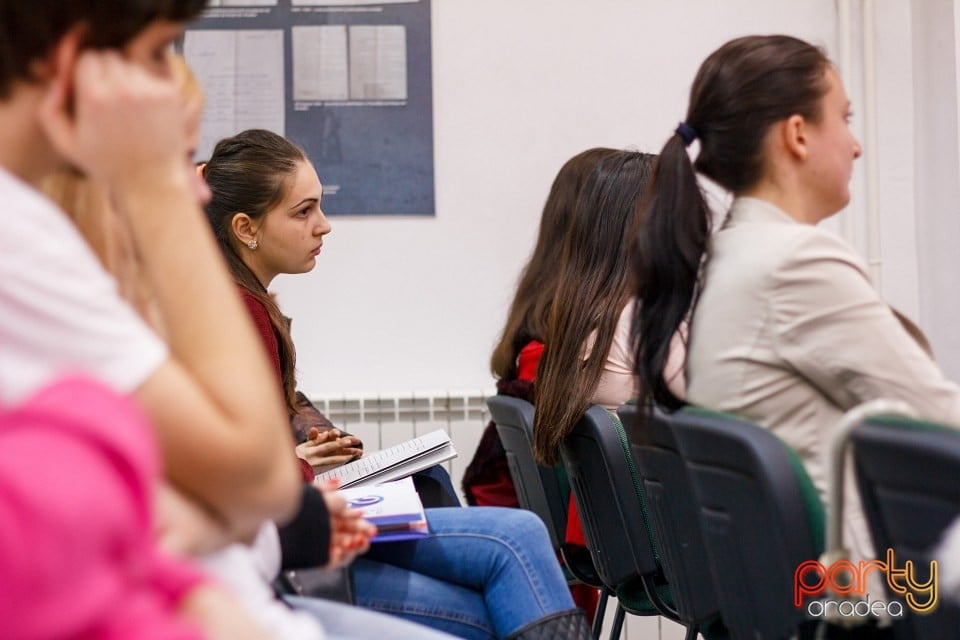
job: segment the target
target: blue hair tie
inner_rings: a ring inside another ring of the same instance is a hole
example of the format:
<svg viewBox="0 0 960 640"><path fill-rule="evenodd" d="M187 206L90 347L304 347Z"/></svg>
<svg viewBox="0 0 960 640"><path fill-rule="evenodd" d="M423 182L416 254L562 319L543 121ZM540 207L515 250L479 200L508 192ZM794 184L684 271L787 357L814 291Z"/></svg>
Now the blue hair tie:
<svg viewBox="0 0 960 640"><path fill-rule="evenodd" d="M679 135L682 139L685 147L688 147L698 136L697 131L691 126L685 122L680 122L674 132Z"/></svg>

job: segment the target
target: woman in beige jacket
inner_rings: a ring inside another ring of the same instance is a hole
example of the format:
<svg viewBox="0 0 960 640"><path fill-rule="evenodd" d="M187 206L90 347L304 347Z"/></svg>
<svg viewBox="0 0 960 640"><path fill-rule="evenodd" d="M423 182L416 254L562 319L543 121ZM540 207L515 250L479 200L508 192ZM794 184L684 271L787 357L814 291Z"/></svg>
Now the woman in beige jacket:
<svg viewBox="0 0 960 640"><path fill-rule="evenodd" d="M659 379L669 338L693 309L686 364L688 402L728 412L765 426L797 451L821 494L827 496L824 451L843 412L865 401L881 397L904 400L926 419L960 426L960 387L945 378L928 353L914 340L870 283L864 264L848 245L815 225L847 205L852 164L862 150L849 128L850 105L838 73L820 49L787 36L753 36L730 41L705 60L693 84L687 116L664 147L646 206L645 228L638 236L638 297L644 301L635 326L639 329L638 368L647 395L668 408L681 404ZM718 233L710 235L710 214L697 186L695 169L733 193L735 200ZM854 499L845 509L845 538L856 557L874 556L859 506ZM700 152L692 163L686 146L698 140Z"/></svg>

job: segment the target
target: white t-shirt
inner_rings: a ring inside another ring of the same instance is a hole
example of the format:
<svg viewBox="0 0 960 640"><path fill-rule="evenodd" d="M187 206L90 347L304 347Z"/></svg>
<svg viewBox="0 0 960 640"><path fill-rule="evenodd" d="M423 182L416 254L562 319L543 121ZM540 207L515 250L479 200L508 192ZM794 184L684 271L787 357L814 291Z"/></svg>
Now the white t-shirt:
<svg viewBox="0 0 960 640"><path fill-rule="evenodd" d="M235 543L199 559L200 563L217 581L226 586L271 637L277 640L325 640L325 632L317 620L308 613L292 609L276 597L269 585L278 574L281 567L281 553L279 535L276 527L271 521L261 526L255 539L250 546Z"/></svg>
<svg viewBox="0 0 960 640"><path fill-rule="evenodd" d="M0 405L20 401L42 386L66 373L82 372L97 378L121 393L130 393L143 383L167 358L167 347L120 296L114 279L106 272L68 217L44 196L0 167Z"/></svg>
<svg viewBox="0 0 960 640"><path fill-rule="evenodd" d="M130 393L139 386L168 358L168 348L120 295L115 279L105 270L69 218L53 202L0 167L0 405L16 403L65 373L80 372L93 376L119 392ZM204 559L202 563L248 604L261 623L279 638L323 640L323 629L307 614L297 614L275 599L269 585L280 569L280 545L275 526L271 523L264 524L253 546L235 544Z"/></svg>

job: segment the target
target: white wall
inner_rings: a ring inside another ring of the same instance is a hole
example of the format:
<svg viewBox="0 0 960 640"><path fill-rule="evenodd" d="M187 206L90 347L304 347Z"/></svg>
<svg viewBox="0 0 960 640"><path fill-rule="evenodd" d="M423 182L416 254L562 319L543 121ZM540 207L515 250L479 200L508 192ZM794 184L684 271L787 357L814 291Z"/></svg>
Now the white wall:
<svg viewBox="0 0 960 640"><path fill-rule="evenodd" d="M873 3L876 50L876 139L865 151L876 165L878 191L876 203L881 253L875 268L884 297L928 331L940 362L951 377L960 378L960 305L952 291L960 226L958 69L956 0L881 2L874 0L562 0L433 0L434 111L437 213L434 218L337 218L316 269L311 275L280 277L274 287L286 312L293 317L302 389L317 395L486 390L493 386L486 366L516 280L533 242L542 205L555 172L568 157L590 146L632 147L656 152L685 112L689 84L702 58L727 39L749 33L790 33L824 46L840 64L837 7L846 2L851 8L849 69L842 69L853 104L855 131L863 138L863 116L869 96L864 94L863 3ZM828 224L867 258L866 157L855 166L850 208Z"/></svg>
<svg viewBox="0 0 960 640"><path fill-rule="evenodd" d="M656 152L684 114L690 82L702 58L729 38L750 33L789 33L823 45L833 54L836 39L834 0L673 0L482 0L433 0L434 105L437 208L436 218L334 218L334 230L312 275L279 277L274 287L285 311L293 317L302 389L315 395L491 388L487 364L518 274L534 239L540 211L554 174L568 157L590 146L632 147Z"/></svg>
<svg viewBox="0 0 960 640"><path fill-rule="evenodd" d="M878 3L875 26L877 49L875 67L877 82L875 103L877 110L877 148L864 147L863 165L870 155L876 160L880 193L877 204L880 227L881 252L880 287L884 296L891 304L910 317L919 320L921 315L918 282L919 274L916 220L914 213L914 129L912 32L911 2ZM864 205L865 194L861 191L853 193L856 204ZM855 96L854 111L861 111L862 96ZM854 243L861 252L866 253L865 241Z"/></svg>
<svg viewBox="0 0 960 640"><path fill-rule="evenodd" d="M866 196L862 170L870 157L877 163L879 193L876 204L880 227L879 283L881 293L890 303L918 322L930 339L936 358L950 379L960 379L960 305L953 289L959 264L956 239L960 237L960 182L958 83L957 45L960 28L956 14L957 0L912 0L908 2L882 2L875 0L837 0L854 6L853 41L858 54L847 78L855 112L861 112L866 101L861 82L866 61L860 53L865 28L860 7L871 2L875 9L876 81L877 136L874 148L867 145L853 182L853 200L849 213L855 218L849 240L866 256Z"/></svg>
<svg viewBox="0 0 960 640"><path fill-rule="evenodd" d="M915 204L920 272L919 287L922 325L930 338L936 355L947 375L954 379L960 379L960 310L956 290L958 258L957 249L960 236L960 158L958 154L958 113L956 60L957 40L953 0L914 0L912 13L915 151Z"/></svg>

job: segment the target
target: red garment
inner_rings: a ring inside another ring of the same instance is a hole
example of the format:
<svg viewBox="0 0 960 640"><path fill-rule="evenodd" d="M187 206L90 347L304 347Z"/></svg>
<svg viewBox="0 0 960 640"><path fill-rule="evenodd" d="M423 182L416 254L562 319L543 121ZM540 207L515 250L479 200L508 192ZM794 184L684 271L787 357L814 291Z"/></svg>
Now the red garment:
<svg viewBox="0 0 960 640"><path fill-rule="evenodd" d="M276 379L282 391L282 371L279 356L279 342L266 307L250 291L243 287L238 287L239 291L257 330L269 358L273 365L277 375ZM312 482L315 474L313 469L309 462L298 457L297 459L300 467L304 482Z"/></svg>
<svg viewBox="0 0 960 640"><path fill-rule="evenodd" d="M467 488L477 506L506 506L515 507L519 506L509 470L504 460L498 473L482 482L474 482ZM515 380L522 383L531 383L535 381L539 362L545 347L543 342L531 340L520 351L517 357L517 376ZM586 543L581 524L577 513L572 494L568 506L568 515L565 542L585 547ZM491 466L499 461L489 460L483 462Z"/></svg>
<svg viewBox="0 0 960 640"><path fill-rule="evenodd" d="M539 362L545 347L544 343L537 341L531 341L521 349L518 359L518 379L531 381L535 380ZM586 543L582 528L572 494L569 499L567 526L565 536L565 543L585 547Z"/></svg>
<svg viewBox="0 0 960 640"><path fill-rule="evenodd" d="M485 482L477 483L471 486L472 500L472 506L495 506L515 508L519 508L519 503L513 483L507 468L505 473L501 470L494 479Z"/></svg>
<svg viewBox="0 0 960 640"><path fill-rule="evenodd" d="M539 362L545 347L544 343L537 341L529 341L521 350L518 356L518 372L517 379L532 382L536 379Z"/></svg>
<svg viewBox="0 0 960 640"><path fill-rule="evenodd" d="M274 367L277 374L277 381L282 385L282 371L279 356L279 342L274 330L268 311L261 301L256 298L250 291L243 287L238 287L242 298L254 323L268 356Z"/></svg>
<svg viewBox="0 0 960 640"><path fill-rule="evenodd" d="M313 482L315 477L315 472L313 468L308 461L301 458L297 457L303 479L304 482L309 483Z"/></svg>
<svg viewBox="0 0 960 640"><path fill-rule="evenodd" d="M495 429L495 425L491 422L485 430L474 457L465 473L464 482L464 491L468 499L468 503L475 506L495 506L517 508L519 503L503 448ZM498 382L498 393L530 400L530 384L535 379L538 363L544 347L543 342L531 341L522 348L518 356L518 373L515 380Z"/></svg>

